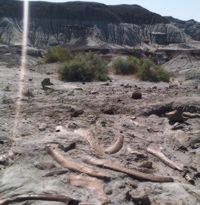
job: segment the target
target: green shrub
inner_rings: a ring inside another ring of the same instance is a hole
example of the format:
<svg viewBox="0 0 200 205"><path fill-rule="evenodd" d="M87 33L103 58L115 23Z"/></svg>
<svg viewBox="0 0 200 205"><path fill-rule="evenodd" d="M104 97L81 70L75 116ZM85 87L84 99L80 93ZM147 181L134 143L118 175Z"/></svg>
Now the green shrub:
<svg viewBox="0 0 200 205"><path fill-rule="evenodd" d="M33 93L34 92L29 89L27 89L23 91L23 95L29 98L34 97Z"/></svg>
<svg viewBox="0 0 200 205"><path fill-rule="evenodd" d="M1 36L0 39L0 44L4 44L5 43L3 39L2 38Z"/></svg>
<svg viewBox="0 0 200 205"><path fill-rule="evenodd" d="M168 72L164 70L165 69L158 65L155 65L151 60L147 59L142 59L140 63L140 68L138 70L137 75L141 80L145 81L158 82L162 81L165 82L169 82L170 78L170 76Z"/></svg>
<svg viewBox="0 0 200 205"><path fill-rule="evenodd" d="M45 63L63 62L68 61L72 59L72 55L70 51L68 49L61 47L57 46L59 47L53 47L49 49L45 55Z"/></svg>
<svg viewBox="0 0 200 205"><path fill-rule="evenodd" d="M12 91L10 89L10 86L8 84L4 89L4 91L8 92Z"/></svg>
<svg viewBox="0 0 200 205"><path fill-rule="evenodd" d="M124 59L120 58L115 61L114 60L113 67L116 74L125 75L135 74L139 77L138 78L144 81L158 82L160 81L169 82L170 76L168 72L164 70L161 66L157 65L152 61L148 59L141 59L134 57L129 57L128 59Z"/></svg>
<svg viewBox="0 0 200 205"><path fill-rule="evenodd" d="M79 55L75 57L70 61L65 63L60 67L59 72L59 76L61 80L70 81L74 82L77 81L87 82L92 81L104 81L108 79L107 74L107 70L105 62L101 58L96 55L88 53L90 54L80 55Z"/></svg>
<svg viewBox="0 0 200 205"><path fill-rule="evenodd" d="M132 57L130 57L127 59L118 58L118 59L114 61L113 66L114 70L116 74L127 75L133 74L137 72L139 63L139 59Z"/></svg>
<svg viewBox="0 0 200 205"><path fill-rule="evenodd" d="M157 78L158 76L158 81L169 82L170 80L170 76L169 72L168 72L165 70L163 69L165 68L159 67L157 69L156 67Z"/></svg>

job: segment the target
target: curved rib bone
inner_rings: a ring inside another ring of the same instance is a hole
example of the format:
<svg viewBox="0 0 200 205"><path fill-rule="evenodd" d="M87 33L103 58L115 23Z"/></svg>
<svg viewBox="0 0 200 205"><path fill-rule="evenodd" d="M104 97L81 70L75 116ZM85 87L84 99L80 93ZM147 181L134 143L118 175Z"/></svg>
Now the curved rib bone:
<svg viewBox="0 0 200 205"><path fill-rule="evenodd" d="M103 157L104 152L103 151L98 140L95 136L93 132L85 129L77 129L79 130L75 130L75 134L76 133L85 138L88 142L92 150L92 151L96 157L100 158Z"/></svg>
<svg viewBox="0 0 200 205"><path fill-rule="evenodd" d="M100 172L87 166L83 164L77 163L68 158L63 157L57 150L52 148L51 146L47 146L47 150L50 155L63 167L75 171L82 173L88 174L88 175L101 178L110 178L106 173Z"/></svg>
<svg viewBox="0 0 200 205"><path fill-rule="evenodd" d="M120 151L123 146L124 137L122 136L120 136L114 144L109 147L105 149L105 153L112 154L114 154Z"/></svg>
<svg viewBox="0 0 200 205"><path fill-rule="evenodd" d="M184 117L191 118L200 118L200 114L198 113L182 112L184 113L182 114Z"/></svg>
<svg viewBox="0 0 200 205"><path fill-rule="evenodd" d="M169 177L167 177L157 176L140 172L135 170L131 170L122 166L122 165L113 162L108 160L104 160L93 158L89 156L85 158L84 157L84 162L94 165L106 168L120 172L125 173L137 179L142 180L150 181L155 182L173 182L173 178Z"/></svg>
<svg viewBox="0 0 200 205"><path fill-rule="evenodd" d="M31 194L27 195L20 195L14 196L10 198L1 200L0 198L0 205L6 205L10 204L14 202L22 202L30 200L34 200L47 201L51 201L62 202L66 204L71 204L78 205L80 201L76 200L66 196L62 195L43 194Z"/></svg>
<svg viewBox="0 0 200 205"><path fill-rule="evenodd" d="M182 167L178 165L174 162L168 158L159 150L155 150L149 147L147 148L147 152L148 152L157 157L164 163L170 167L174 169L176 169L180 171L183 171L183 167L182 169L183 165Z"/></svg>
<svg viewBox="0 0 200 205"><path fill-rule="evenodd" d="M82 175L74 176L76 175L70 175L69 178L70 184L74 186L83 187L91 191L91 192L95 198L101 202L101 204L104 204L110 202L110 201L105 193L104 189L104 185L103 181L99 180L95 178L89 177Z"/></svg>

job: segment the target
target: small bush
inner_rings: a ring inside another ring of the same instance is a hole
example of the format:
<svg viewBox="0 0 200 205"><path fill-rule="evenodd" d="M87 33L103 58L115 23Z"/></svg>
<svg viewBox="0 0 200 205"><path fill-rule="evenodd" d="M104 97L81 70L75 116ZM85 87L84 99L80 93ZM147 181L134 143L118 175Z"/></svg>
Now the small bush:
<svg viewBox="0 0 200 205"><path fill-rule="evenodd" d="M5 43L3 39L2 38L1 36L0 39L0 44L4 44Z"/></svg>
<svg viewBox="0 0 200 205"><path fill-rule="evenodd" d="M170 76L168 72L164 70L161 66L157 65L156 65L150 60L143 59L140 63L140 67L137 73L137 75L141 80L145 81L158 82L162 81L165 82L169 82L170 78Z"/></svg>
<svg viewBox="0 0 200 205"><path fill-rule="evenodd" d="M29 89L23 91L23 95L29 98L34 97L33 92Z"/></svg>
<svg viewBox="0 0 200 205"><path fill-rule="evenodd" d="M68 61L72 59L72 55L70 51L68 49L61 47L54 47L50 48L47 52L45 56L45 63L63 62Z"/></svg>
<svg viewBox="0 0 200 205"><path fill-rule="evenodd" d="M131 58L125 59L120 58L115 61L114 60L113 67L116 74L127 75L133 74L137 72L139 63L139 59L133 57L129 57Z"/></svg>
<svg viewBox="0 0 200 205"><path fill-rule="evenodd" d="M79 55L75 57L69 62L65 63L60 67L59 72L60 79L62 80L75 82L76 81L86 82L93 81L104 81L108 79L107 74L107 70L105 62L101 58L96 55L92 54L86 54L84 55Z"/></svg>
<svg viewBox="0 0 200 205"><path fill-rule="evenodd" d="M139 77L138 78L144 81L158 82L160 81L169 82L170 78L170 76L168 72L164 70L161 66L157 65L152 61L148 59L141 59L133 57L129 57L128 59L122 59L120 58L116 60L113 64L113 67L116 74L125 75L135 74Z"/></svg>
<svg viewBox="0 0 200 205"><path fill-rule="evenodd" d="M14 103L12 99L10 98L7 97L9 96L3 95L2 100L2 104L10 104Z"/></svg>
<svg viewBox="0 0 200 205"><path fill-rule="evenodd" d="M170 80L170 76L169 71L168 73L165 69L164 71L164 68L158 66L158 68L156 68L157 78L158 76L158 81L169 82Z"/></svg>
<svg viewBox="0 0 200 205"><path fill-rule="evenodd" d="M10 86L8 84L4 89L4 91L8 92L12 91L10 89Z"/></svg>

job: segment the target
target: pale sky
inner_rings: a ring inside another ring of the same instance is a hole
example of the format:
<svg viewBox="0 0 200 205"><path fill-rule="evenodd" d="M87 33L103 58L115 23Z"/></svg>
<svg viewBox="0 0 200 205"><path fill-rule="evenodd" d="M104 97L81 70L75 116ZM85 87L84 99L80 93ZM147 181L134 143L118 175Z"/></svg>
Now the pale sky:
<svg viewBox="0 0 200 205"><path fill-rule="evenodd" d="M86 0L89 2L96 2L103 3L108 5L123 4L136 4L140 5L149 10L165 16L172 16L179 19L184 20L194 19L200 22L200 0L97 0L99 1L91 0ZM57 2L68 2L70 1L64 0L44 0L42 1ZM32 0L35 1L37 0ZM83 0L78 0L81 1Z"/></svg>

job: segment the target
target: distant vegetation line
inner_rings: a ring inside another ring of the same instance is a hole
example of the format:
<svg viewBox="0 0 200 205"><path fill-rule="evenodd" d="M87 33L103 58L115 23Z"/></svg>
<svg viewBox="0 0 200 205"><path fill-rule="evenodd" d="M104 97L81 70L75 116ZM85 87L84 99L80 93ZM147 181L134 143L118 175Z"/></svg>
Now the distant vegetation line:
<svg viewBox="0 0 200 205"><path fill-rule="evenodd" d="M159 81L169 82L170 76L168 72L164 70L164 68L159 65L157 65L151 60L147 58L138 58L133 56L126 59L122 58L118 58L113 62L111 67L108 66L108 62L98 55L93 53L84 53L72 54L68 49L61 47L51 47L47 52L45 56L44 61L46 63L60 62L61 63L60 67L58 71L59 77L61 80L74 82L75 81L83 82L98 81L105 81L109 79L108 74L109 72L113 72L118 75L135 75L139 79L144 81L161 82Z"/></svg>

